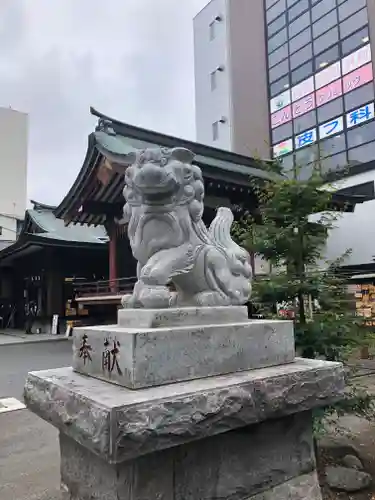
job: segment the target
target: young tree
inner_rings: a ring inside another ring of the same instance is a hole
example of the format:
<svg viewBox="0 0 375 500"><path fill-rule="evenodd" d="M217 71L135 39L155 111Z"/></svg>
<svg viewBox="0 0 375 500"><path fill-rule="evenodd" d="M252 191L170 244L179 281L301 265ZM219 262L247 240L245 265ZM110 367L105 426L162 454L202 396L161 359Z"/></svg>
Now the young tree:
<svg viewBox="0 0 375 500"><path fill-rule="evenodd" d="M252 300L260 312L267 317L275 316L278 311L278 304L290 304L293 311L297 350L303 357L318 358L334 361L345 361L351 352L367 341L367 334L362 325L362 320L355 316L349 305L346 280L338 271L339 265L346 255L331 263L324 262L324 252L330 231L334 230L335 222L339 218L344 207L335 206L332 189L327 189L327 182L320 174L318 161L310 176L301 180L300 171L296 170L292 176L267 182L261 188L254 185L259 201L258 217L253 218L246 215L235 225L234 233L238 240L251 252L262 257L270 263L272 271L269 277L254 280ZM351 390L351 397L340 407L361 409L361 414L368 412L372 406L372 398ZM281 166L277 164L266 167L279 171ZM352 398L362 398L360 402Z"/></svg>

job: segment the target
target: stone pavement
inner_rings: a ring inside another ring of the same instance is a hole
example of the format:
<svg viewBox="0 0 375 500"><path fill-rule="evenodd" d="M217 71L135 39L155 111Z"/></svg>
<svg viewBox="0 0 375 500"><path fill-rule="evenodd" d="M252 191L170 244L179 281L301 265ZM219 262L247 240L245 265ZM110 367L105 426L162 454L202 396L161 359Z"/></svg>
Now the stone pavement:
<svg viewBox="0 0 375 500"><path fill-rule="evenodd" d="M65 337L65 334L56 335L46 334L35 334L27 335L24 331L20 330L6 329L8 330L0 330L0 346L5 345L25 344L37 342L62 341L66 341L71 340L71 336L70 338Z"/></svg>
<svg viewBox="0 0 375 500"><path fill-rule="evenodd" d="M1 500L60 500L60 475L59 470L60 462L59 457L58 436L56 431L52 426L47 424L27 410L21 410L0 414L0 496Z"/></svg>
<svg viewBox="0 0 375 500"><path fill-rule="evenodd" d="M0 500L61 500L60 489L60 478L59 469L60 465L58 439L56 430L51 426L25 409L13 411L4 411L4 406L14 410L17 406L22 407L22 394L26 376L30 370L45 369L60 366L68 366L71 362L71 342L33 342L24 344L0 345Z"/></svg>

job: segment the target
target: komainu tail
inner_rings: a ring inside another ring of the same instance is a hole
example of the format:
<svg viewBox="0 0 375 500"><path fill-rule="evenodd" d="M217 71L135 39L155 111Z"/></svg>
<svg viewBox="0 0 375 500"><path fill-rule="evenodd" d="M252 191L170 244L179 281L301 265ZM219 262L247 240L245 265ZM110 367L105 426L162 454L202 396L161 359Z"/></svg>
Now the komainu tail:
<svg viewBox="0 0 375 500"><path fill-rule="evenodd" d="M232 239L230 233L234 218L231 209L224 207L218 208L217 214L215 218L212 222L209 228L209 235L211 240L218 246L224 249L230 249L233 245L238 246Z"/></svg>
<svg viewBox="0 0 375 500"><path fill-rule="evenodd" d="M216 217L212 222L209 228L209 236L214 245L216 246L225 253L231 264L232 272L248 275L247 277L251 278L251 274L250 257L247 251L234 242L231 236L231 229L234 219L232 211L228 208L222 207L218 209Z"/></svg>

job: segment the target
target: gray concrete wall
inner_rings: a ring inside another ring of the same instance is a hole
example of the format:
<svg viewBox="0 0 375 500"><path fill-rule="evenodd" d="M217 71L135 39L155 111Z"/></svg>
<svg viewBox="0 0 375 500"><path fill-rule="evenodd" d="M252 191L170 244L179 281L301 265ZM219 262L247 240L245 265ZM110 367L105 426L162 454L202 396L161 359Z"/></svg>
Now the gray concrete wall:
<svg viewBox="0 0 375 500"><path fill-rule="evenodd" d="M230 39L229 48L231 82L232 94L231 98L232 114L232 149L237 153L257 157L266 158L270 156L269 150L270 138L268 113L266 61L267 57L266 50L263 0L236 0L229 3L230 7L229 14L229 35Z"/></svg>

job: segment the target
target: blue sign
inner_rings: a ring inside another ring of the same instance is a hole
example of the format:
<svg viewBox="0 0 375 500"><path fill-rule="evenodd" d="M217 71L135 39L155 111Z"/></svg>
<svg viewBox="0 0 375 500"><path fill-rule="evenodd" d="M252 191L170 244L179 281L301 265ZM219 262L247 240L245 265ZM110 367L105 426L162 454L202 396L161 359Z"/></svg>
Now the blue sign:
<svg viewBox="0 0 375 500"><path fill-rule="evenodd" d="M374 103L370 103L357 109L347 113L346 117L347 127L350 128L368 121L373 119L375 115L374 114Z"/></svg>
<svg viewBox="0 0 375 500"><path fill-rule="evenodd" d="M344 117L340 116L325 123L319 126L319 138L322 139L326 138L337 133L342 132L342 131L344 127L343 118Z"/></svg>
<svg viewBox="0 0 375 500"><path fill-rule="evenodd" d="M295 145L296 149L298 149L312 144L316 142L317 138L317 135L315 127L314 129L309 130L302 133L295 137Z"/></svg>

